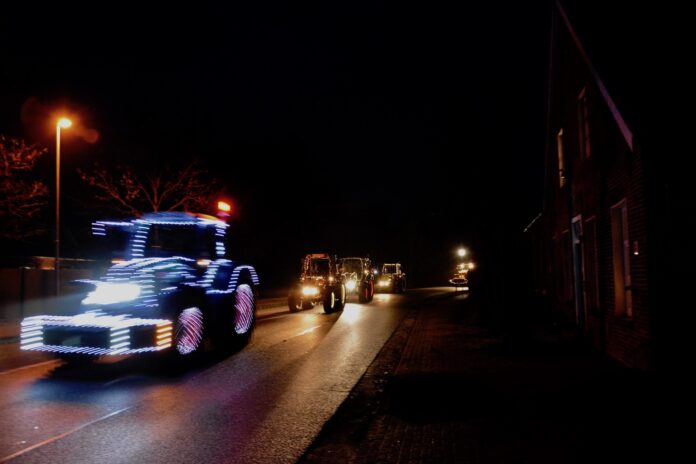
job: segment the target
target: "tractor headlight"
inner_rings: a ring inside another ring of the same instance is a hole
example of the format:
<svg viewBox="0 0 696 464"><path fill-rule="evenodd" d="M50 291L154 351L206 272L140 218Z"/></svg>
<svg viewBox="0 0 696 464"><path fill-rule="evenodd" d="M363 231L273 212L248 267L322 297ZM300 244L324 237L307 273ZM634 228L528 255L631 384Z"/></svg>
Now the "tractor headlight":
<svg viewBox="0 0 696 464"><path fill-rule="evenodd" d="M316 296L319 292L320 291L316 288L318 287L310 286L304 286L302 289L302 294L305 296Z"/></svg>
<svg viewBox="0 0 696 464"><path fill-rule="evenodd" d="M111 304L131 301L137 298L140 294L141 290L139 286L135 284L125 283L98 282L94 291L88 293L87 297L82 300L82 304Z"/></svg>
<svg viewBox="0 0 696 464"><path fill-rule="evenodd" d="M352 279L346 282L346 289L349 291L351 291L355 289L356 287L356 281Z"/></svg>

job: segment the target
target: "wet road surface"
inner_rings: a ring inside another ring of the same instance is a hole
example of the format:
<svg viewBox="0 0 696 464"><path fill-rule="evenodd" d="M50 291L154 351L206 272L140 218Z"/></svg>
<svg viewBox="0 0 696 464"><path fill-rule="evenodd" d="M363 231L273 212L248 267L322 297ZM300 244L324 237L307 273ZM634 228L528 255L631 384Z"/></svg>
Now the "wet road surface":
<svg viewBox="0 0 696 464"><path fill-rule="evenodd" d="M404 315L404 308L424 296L420 291L409 295L377 294L373 302L363 305L349 302L343 312L327 315L319 307L296 313L285 313L259 321L251 343L244 349L226 358L208 361L187 371L174 374L160 367L160 358L132 358L84 367L66 366L51 362L0 373L0 461L23 462L117 463L176 462L295 462L342 402L392 333Z"/></svg>

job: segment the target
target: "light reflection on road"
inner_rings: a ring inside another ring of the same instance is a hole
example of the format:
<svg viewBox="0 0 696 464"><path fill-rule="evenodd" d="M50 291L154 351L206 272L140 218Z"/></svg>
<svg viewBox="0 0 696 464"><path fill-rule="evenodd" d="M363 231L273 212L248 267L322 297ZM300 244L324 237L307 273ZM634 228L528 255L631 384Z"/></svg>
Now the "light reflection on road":
<svg viewBox="0 0 696 464"><path fill-rule="evenodd" d="M352 325L361 318L363 309L364 307L353 304L346 304L343 312L340 317L340 321Z"/></svg>
<svg viewBox="0 0 696 464"><path fill-rule="evenodd" d="M386 303L390 302L394 295L388 294L379 293L374 295L374 300L378 302L385 303Z"/></svg>

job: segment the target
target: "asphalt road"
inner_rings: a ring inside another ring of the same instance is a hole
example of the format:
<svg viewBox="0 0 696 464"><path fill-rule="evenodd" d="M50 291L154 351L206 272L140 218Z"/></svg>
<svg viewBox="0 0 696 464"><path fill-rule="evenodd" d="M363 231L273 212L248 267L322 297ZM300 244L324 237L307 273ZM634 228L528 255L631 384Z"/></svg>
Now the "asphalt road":
<svg viewBox="0 0 696 464"><path fill-rule="evenodd" d="M252 342L244 349L226 358L212 360L181 373L172 374L158 365L158 358L132 358L80 368L64 366L51 362L0 373L0 462L138 463L159 462L191 462L290 463L295 462L344 400L404 316L404 308L424 296L422 291L408 295L377 294L372 304L349 303L343 312L327 315L318 308L297 313L285 313L259 320Z"/></svg>

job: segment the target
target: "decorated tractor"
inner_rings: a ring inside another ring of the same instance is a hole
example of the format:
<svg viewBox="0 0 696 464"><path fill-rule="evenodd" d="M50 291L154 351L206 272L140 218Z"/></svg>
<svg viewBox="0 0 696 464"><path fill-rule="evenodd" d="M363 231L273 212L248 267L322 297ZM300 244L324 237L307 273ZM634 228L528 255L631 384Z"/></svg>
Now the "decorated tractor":
<svg viewBox="0 0 696 464"><path fill-rule="evenodd" d="M406 274L402 272L401 263L394 263L390 264L383 264L381 273L378 279L377 287L378 291L383 292L402 293L406 287Z"/></svg>
<svg viewBox="0 0 696 464"><path fill-rule="evenodd" d="M52 352L69 360L91 358L102 356L160 352L167 352L177 358L190 358L204 350L225 347L240 347L248 342L255 326L258 277L254 268L227 258L225 239L228 225L212 216L179 212L148 213L139 218L124 222L98 221L92 225L93 235L108 240L111 236L127 237L126 247L101 279L75 281L84 296L79 304L63 316L48 315L27 317L21 323L21 350Z"/></svg>
<svg viewBox="0 0 696 464"><path fill-rule="evenodd" d="M290 311L296 311L313 308L316 304L321 303L326 314L344 309L346 298L346 288L342 275L338 272L336 260L327 253L307 254L302 261L302 271L298 282L291 287L288 297L288 304Z"/></svg>
<svg viewBox="0 0 696 464"><path fill-rule="evenodd" d="M369 258L349 257L339 259L339 271L343 276L346 287L346 291L348 295L357 295L360 303L366 303L372 301L375 292L374 279L374 275L372 271Z"/></svg>
<svg viewBox="0 0 696 464"><path fill-rule="evenodd" d="M452 276L449 280L450 284L451 284L455 287L455 291L459 291L460 289L464 291L469 291L469 286L468 273L473 267L473 263L461 263L457 265L457 266Z"/></svg>

